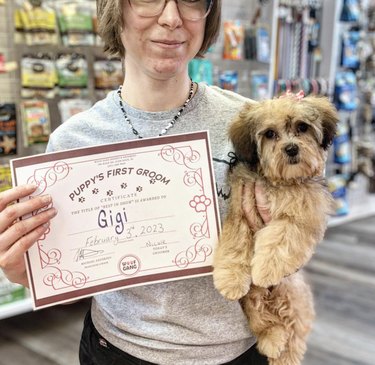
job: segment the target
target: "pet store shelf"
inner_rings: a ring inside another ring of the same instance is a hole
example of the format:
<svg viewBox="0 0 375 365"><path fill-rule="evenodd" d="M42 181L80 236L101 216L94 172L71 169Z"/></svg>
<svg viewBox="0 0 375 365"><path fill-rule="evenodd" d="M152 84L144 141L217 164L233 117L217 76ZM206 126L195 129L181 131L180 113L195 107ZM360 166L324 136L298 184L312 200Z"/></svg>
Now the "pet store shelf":
<svg viewBox="0 0 375 365"><path fill-rule="evenodd" d="M357 220L362 219L375 215L375 194L364 194L358 202L351 201L349 214L344 216L336 217L331 217L328 223L328 227L336 227L349 222Z"/></svg>
<svg viewBox="0 0 375 365"><path fill-rule="evenodd" d="M215 66L227 70L236 70L240 71L244 70L248 71L252 70L263 71L268 70L270 66L270 64L253 60L228 60L220 58L216 58L208 56L207 58L211 60Z"/></svg>
<svg viewBox="0 0 375 365"><path fill-rule="evenodd" d="M31 298L27 298L18 301L7 304L1 305L0 308L0 320L28 312L32 310L32 302Z"/></svg>

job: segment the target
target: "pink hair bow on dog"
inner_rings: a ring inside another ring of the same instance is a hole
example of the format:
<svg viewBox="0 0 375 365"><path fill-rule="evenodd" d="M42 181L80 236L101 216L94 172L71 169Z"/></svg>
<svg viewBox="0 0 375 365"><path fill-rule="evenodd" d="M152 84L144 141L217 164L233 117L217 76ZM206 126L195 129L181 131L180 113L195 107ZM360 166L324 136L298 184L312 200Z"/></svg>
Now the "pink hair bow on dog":
<svg viewBox="0 0 375 365"><path fill-rule="evenodd" d="M303 90L301 90L296 94L295 94L289 90L287 90L286 93L278 97L281 98L290 97L294 97L296 100L301 101L304 97L305 95Z"/></svg>

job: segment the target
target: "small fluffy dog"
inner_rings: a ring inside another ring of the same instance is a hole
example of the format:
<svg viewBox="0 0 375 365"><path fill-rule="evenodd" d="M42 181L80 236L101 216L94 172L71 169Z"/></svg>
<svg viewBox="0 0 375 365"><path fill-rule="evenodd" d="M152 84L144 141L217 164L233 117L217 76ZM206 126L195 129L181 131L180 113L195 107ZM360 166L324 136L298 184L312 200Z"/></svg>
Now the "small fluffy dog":
<svg viewBox="0 0 375 365"><path fill-rule="evenodd" d="M318 242L322 240L326 227L327 216L332 212L333 202L331 195L327 190L323 178L327 151L335 135L338 118L337 111L327 98L314 96L300 98L293 94L288 94L281 98L246 104L230 126L229 134L240 162L234 168L230 177L231 197L229 209L215 253L213 274L215 286L223 296L231 300L242 299L242 304L253 332L258 337L258 350L269 357L271 365L298 365L302 359L306 348L306 337L310 330L314 315L312 296L309 286L303 280L302 273L297 272L311 257ZM254 194L248 195L243 203L243 185L254 185L256 180L261 180L268 203L268 207L272 220L265 226L257 213ZM242 206L249 208L256 229L250 228Z"/></svg>

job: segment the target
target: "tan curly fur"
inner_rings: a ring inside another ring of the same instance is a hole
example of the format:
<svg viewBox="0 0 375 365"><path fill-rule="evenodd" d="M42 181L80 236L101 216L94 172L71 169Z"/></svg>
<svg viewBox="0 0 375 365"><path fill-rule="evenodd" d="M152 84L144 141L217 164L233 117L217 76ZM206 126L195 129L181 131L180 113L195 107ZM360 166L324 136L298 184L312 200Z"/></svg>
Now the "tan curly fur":
<svg viewBox="0 0 375 365"><path fill-rule="evenodd" d="M322 240L326 227L327 216L332 212L333 200L325 185L323 177L327 152L335 135L338 118L337 111L327 98L312 96L299 100L292 96L246 104L230 125L229 134L240 162L234 168L230 177L231 197L229 209L214 256L213 273L215 286L223 296L231 300L241 300L251 328L256 336L259 350L269 358L271 365L299 365L306 350L306 337L310 330L314 314L312 296L309 286L304 282L302 274L297 271L309 261L318 243ZM255 197L253 192L243 203L243 188L245 184L254 185L256 180L262 180L272 220L264 225L255 208ZM256 230L249 227L243 206L250 210Z"/></svg>

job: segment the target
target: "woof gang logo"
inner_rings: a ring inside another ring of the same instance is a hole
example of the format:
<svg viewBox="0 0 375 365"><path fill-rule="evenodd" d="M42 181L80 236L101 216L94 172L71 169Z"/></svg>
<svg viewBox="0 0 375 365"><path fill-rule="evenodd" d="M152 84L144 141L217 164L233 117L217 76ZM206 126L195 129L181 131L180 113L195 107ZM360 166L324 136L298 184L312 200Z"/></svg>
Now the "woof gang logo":
<svg viewBox="0 0 375 365"><path fill-rule="evenodd" d="M131 276L136 274L140 269L141 266L140 259L134 255L125 255L119 262L119 269L121 273L127 276Z"/></svg>

